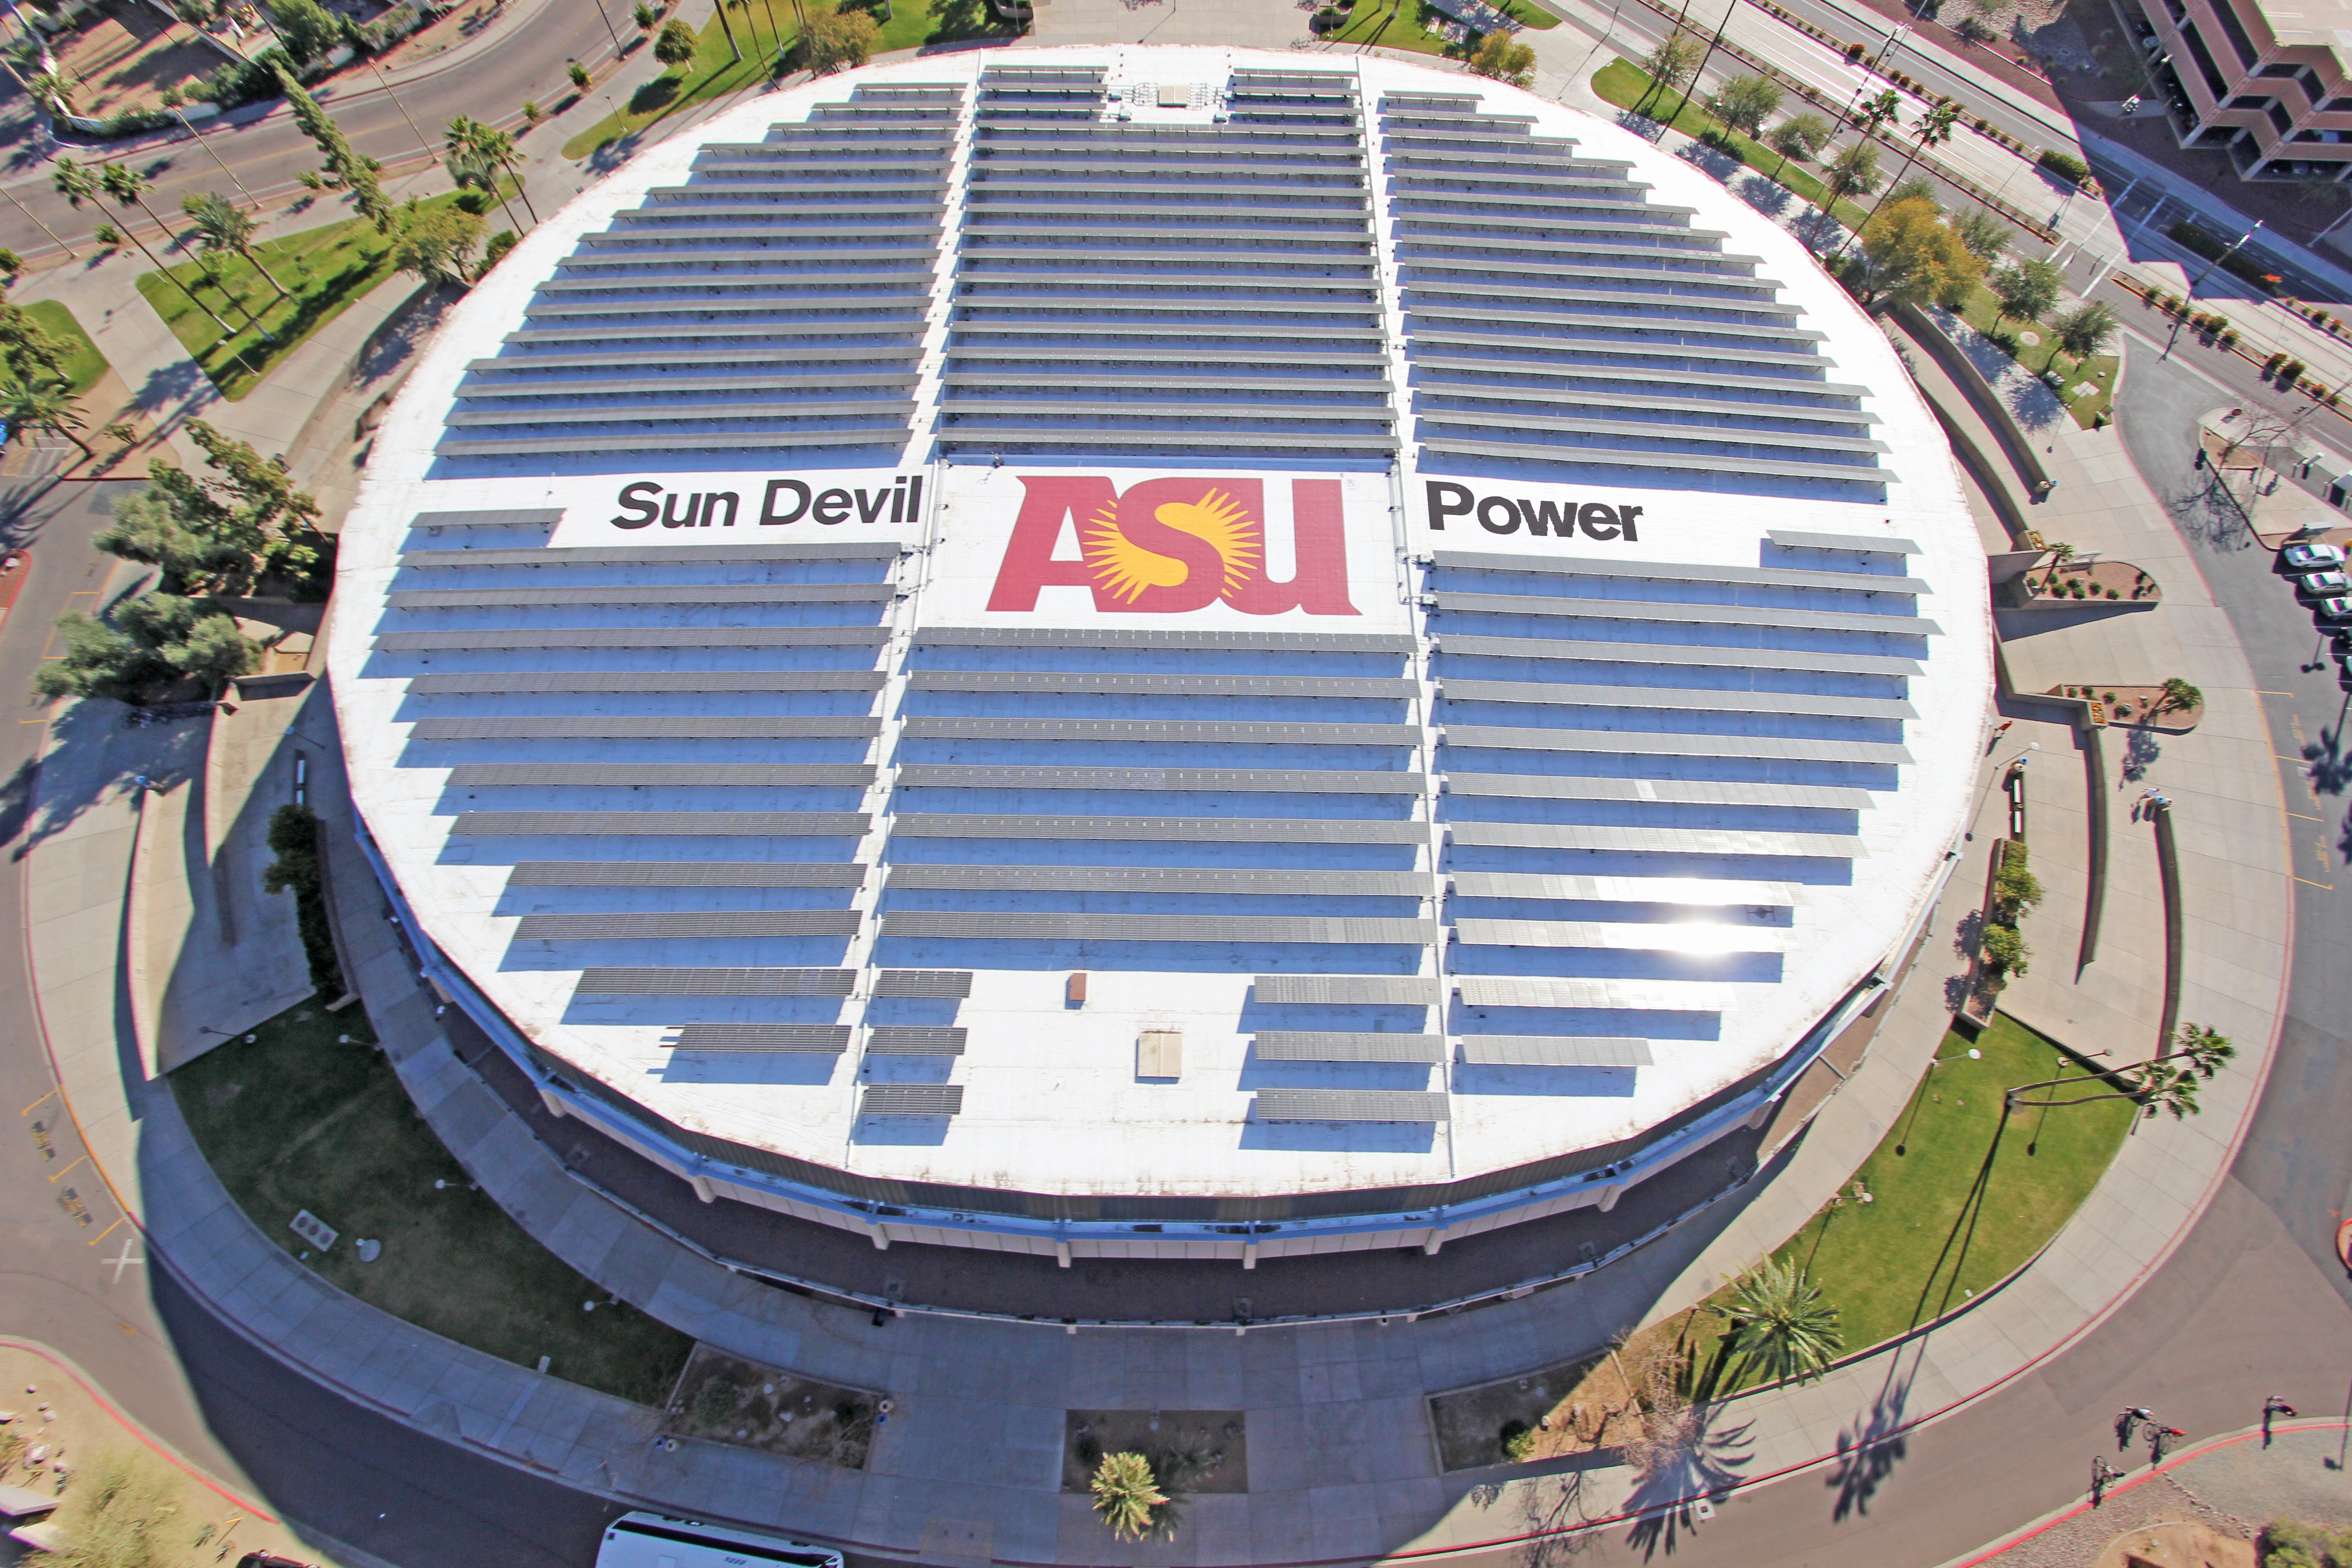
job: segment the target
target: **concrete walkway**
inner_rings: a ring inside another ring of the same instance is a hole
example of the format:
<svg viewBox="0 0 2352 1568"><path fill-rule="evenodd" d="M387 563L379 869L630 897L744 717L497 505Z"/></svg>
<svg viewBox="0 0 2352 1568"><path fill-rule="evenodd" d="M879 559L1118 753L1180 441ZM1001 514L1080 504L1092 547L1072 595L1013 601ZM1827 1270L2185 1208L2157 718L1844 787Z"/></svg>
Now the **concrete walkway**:
<svg viewBox="0 0 2352 1568"><path fill-rule="evenodd" d="M1803 1223L1889 1128L1944 1033L1958 921L1972 908L2001 805L1990 796L1919 963L1895 996L1875 1047L1765 1183L1584 1281L1454 1318L1293 1329L1088 1331L908 1315L888 1324L734 1276L590 1190L456 1058L359 858L339 835L332 876L348 960L379 1032L425 1114L479 1181L534 1235L593 1279L710 1344L803 1373L889 1392L898 1404L865 1473L846 1472L697 1443L662 1453L648 1445L650 1413L455 1346L337 1294L254 1228L227 1200L130 1039L118 970L131 931L150 965L174 958L172 933L138 907L161 910L185 856L132 856L142 826L123 778L201 765L198 729L124 731L107 704L81 703L63 712L43 772L32 839L32 955L52 1053L100 1163L168 1268L274 1353L368 1405L593 1491L793 1529L940 1562L1091 1563L1116 1557L1081 1499L1054 1489L1066 1407L1245 1408L1255 1458L1246 1495L1197 1498L1169 1563L1289 1562L1468 1545L1526 1533L1531 1521L1611 1518L1821 1465L1980 1395L2078 1338L2146 1275L2203 1205L2255 1097L2283 980L2285 899L2276 790L2245 671L2161 512L2128 476L2088 478L2105 452L2065 452L2084 468L2060 496L2114 495L2116 547L2164 577L2186 673L2209 693L2209 719L2165 761L2190 858L2185 1015L2233 1034L2247 1056L2209 1089L2202 1119L2144 1128L2095 1194L2032 1269L1943 1326L1841 1368L1815 1385L1736 1399L1715 1415L1711 1449L1643 1483L1626 1470L1437 1472L1422 1406L1426 1394L1542 1367L1701 1299ZM311 754L315 806L346 821L329 708L317 693L283 733ZM2083 849L2054 816L2033 842L2047 881ZM2125 901L2109 911L2118 942L2147 906ZM249 889L251 928L284 916ZM2068 524L2088 546L2096 520L2086 512Z"/></svg>

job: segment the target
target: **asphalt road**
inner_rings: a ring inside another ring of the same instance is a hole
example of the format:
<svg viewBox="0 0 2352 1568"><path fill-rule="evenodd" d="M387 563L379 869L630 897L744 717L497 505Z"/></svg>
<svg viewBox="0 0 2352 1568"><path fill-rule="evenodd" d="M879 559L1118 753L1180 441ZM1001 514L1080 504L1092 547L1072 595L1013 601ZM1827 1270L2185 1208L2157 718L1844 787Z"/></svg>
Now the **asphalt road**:
<svg viewBox="0 0 2352 1568"><path fill-rule="evenodd" d="M551 0L530 17L499 23L493 39L478 52L436 69L429 67L389 90L367 71L346 72L317 93L355 148L385 162L387 189L427 163L426 138L436 159L444 126L460 113L520 130L520 104L531 99L551 109L571 95L563 67L572 58L595 65L613 57L615 31L625 40L638 37L624 0ZM0 184L11 201L0 205L0 243L32 259L58 255L58 247L17 204L78 249L99 222L120 218L101 202L73 209L51 187L52 157L59 153L83 162L118 159L155 182L146 203L175 220L182 195L213 190L235 197L236 187L221 165L257 197L266 201L299 191L299 174L320 165L319 153L281 103L243 109L203 134L208 152L186 133L84 146L50 144L29 101L11 79L0 81L0 145L8 149ZM658 69L644 51L615 81L600 81L596 94ZM551 126L525 141L525 154L544 153L541 141L567 133ZM136 231L152 235L152 225L134 213Z"/></svg>
<svg viewBox="0 0 2352 1568"><path fill-rule="evenodd" d="M436 1440L354 1405L292 1372L219 1321L154 1265L94 1173L58 1100L32 1006L23 924L22 854L42 726L29 702L15 702L0 733L0 1331L41 1341L72 1358L114 1398L186 1458L305 1529L405 1568L577 1568L590 1562L609 1504L529 1475L466 1447ZM0 545L32 550L31 577L0 627L0 670L14 691L38 662L58 612L92 605L112 563L89 548L89 538L105 522L104 498L135 485L8 481L0 486Z"/></svg>

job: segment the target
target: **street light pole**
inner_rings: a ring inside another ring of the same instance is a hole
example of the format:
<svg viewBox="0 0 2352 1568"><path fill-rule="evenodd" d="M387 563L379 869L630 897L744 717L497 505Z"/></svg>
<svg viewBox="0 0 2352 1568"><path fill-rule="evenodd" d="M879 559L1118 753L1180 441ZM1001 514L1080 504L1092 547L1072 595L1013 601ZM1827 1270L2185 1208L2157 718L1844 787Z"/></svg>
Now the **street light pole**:
<svg viewBox="0 0 2352 1568"><path fill-rule="evenodd" d="M2189 308L2193 302L2197 289L2263 227L2265 220L2257 220L2253 226L2208 264L2188 286L2184 295L2182 314L2175 319L2174 325L2160 360L2168 359L2186 321Z"/></svg>
<svg viewBox="0 0 2352 1568"><path fill-rule="evenodd" d="M4 184L0 184L0 195L4 195L38 226L44 233L62 248L69 259L78 258L78 253Z"/></svg>

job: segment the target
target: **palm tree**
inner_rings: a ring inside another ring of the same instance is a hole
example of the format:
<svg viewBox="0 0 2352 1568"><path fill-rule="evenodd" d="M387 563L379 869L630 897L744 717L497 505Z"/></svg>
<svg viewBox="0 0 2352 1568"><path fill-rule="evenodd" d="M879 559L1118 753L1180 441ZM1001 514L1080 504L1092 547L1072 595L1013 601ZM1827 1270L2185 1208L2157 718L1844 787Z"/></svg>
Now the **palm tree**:
<svg viewBox="0 0 2352 1568"><path fill-rule="evenodd" d="M2186 1023L2179 1029L2171 1049L2149 1061L2105 1073L2075 1076L2019 1086L2007 1091L2005 1108L2011 1110L2026 1105L2056 1108L2114 1099L2129 1099L2144 1108L2149 1119L2164 1110L2178 1121L2200 1110L2196 1100L2200 1082L2212 1079L2237 1054L2233 1043L2214 1029ZM2033 1089L2094 1082L2107 1084L2106 1091L2058 1101L2028 1101L2020 1098Z"/></svg>
<svg viewBox="0 0 2352 1568"><path fill-rule="evenodd" d="M254 243L259 226L253 217L220 195L208 192L201 195L190 194L183 199L183 212L192 220L201 248L211 253L227 252L236 254L252 265L282 300L289 297L287 289L275 279L256 253Z"/></svg>
<svg viewBox="0 0 2352 1568"><path fill-rule="evenodd" d="M1091 1481L1095 1508L1117 1539L1141 1539L1155 1524L1155 1511L1170 1500L1159 1487L1149 1461L1139 1453L1125 1452L1104 1455Z"/></svg>
<svg viewBox="0 0 2352 1568"><path fill-rule="evenodd" d="M1914 129L1916 143L1896 173L1888 192L1873 209L1873 217L1887 198L1901 190L1903 177L1928 147L1949 140L1961 112L1958 105L1946 103L1936 106ZM1847 241L1839 247L1841 255L1854 236L1849 235Z"/></svg>
<svg viewBox="0 0 2352 1568"><path fill-rule="evenodd" d="M98 172L100 185L121 211L134 203L167 237L177 238L143 198L153 184L146 176L121 163L101 163ZM270 337L239 296L232 293L215 279L215 283L228 301L245 316L248 329L258 332L267 340ZM230 330L223 323L224 331Z"/></svg>
<svg viewBox="0 0 2352 1568"><path fill-rule="evenodd" d="M1793 1377L1801 1382L1822 1373L1845 1347L1837 1308L1822 1300L1820 1289L1793 1263L1767 1260L1735 1287L1730 1302L1715 1309L1732 1327L1731 1350L1743 1363L1760 1369L1769 1382L1779 1383Z"/></svg>
<svg viewBox="0 0 2352 1568"><path fill-rule="evenodd" d="M53 187L78 209L84 199L95 198L102 190L110 196L114 194L117 184L64 156L57 159L53 172ZM234 335L234 329L174 276L135 233L129 233L128 237L152 263L157 272L187 297L191 303L215 321L226 338ZM101 165L102 170L112 171L120 165ZM121 172L136 181L139 177L126 170Z"/></svg>
<svg viewBox="0 0 2352 1568"><path fill-rule="evenodd" d="M497 195L502 209L512 223L511 206L499 190L500 174L511 177L535 226L537 215L529 199L525 183L520 172L520 159L515 137L493 126L461 115L449 121L445 144L445 161L454 179L460 186L478 185Z"/></svg>
<svg viewBox="0 0 2352 1568"><path fill-rule="evenodd" d="M0 415L11 429L36 429L66 436L89 458L95 458L95 452L78 433L84 424L74 398L62 384L36 385L21 384L6 387L4 400L0 400Z"/></svg>

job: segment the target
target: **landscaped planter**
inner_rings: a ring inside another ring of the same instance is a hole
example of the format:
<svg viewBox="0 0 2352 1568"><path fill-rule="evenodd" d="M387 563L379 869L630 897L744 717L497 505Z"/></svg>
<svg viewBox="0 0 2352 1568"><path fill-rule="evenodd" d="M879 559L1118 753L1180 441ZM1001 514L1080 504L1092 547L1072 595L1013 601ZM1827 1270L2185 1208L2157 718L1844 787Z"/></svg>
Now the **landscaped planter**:
<svg viewBox="0 0 2352 1568"><path fill-rule="evenodd" d="M2088 563L2070 563L2031 569L2003 584L2009 607L2025 609L2101 607L2122 609L2149 609L2162 602L2161 587L2152 576L2127 562L2101 560Z"/></svg>
<svg viewBox="0 0 2352 1568"><path fill-rule="evenodd" d="M2183 710L2158 711L2165 695L2162 685L2061 685L2048 688L2045 696L2095 703L2104 711L2105 724L2153 729L2172 733L2187 733L2202 719L2203 706L2201 701Z"/></svg>

